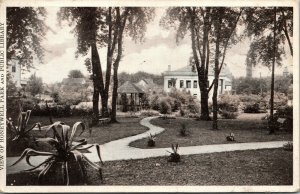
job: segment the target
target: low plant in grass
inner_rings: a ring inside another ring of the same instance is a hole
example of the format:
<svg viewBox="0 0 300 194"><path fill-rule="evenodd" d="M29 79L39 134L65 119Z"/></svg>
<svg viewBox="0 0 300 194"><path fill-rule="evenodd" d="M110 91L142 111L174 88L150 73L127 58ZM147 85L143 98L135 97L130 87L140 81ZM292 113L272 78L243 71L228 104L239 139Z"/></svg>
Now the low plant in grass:
<svg viewBox="0 0 300 194"><path fill-rule="evenodd" d="M28 110L25 112L22 111L22 107L20 105L20 112L18 118L18 124L16 125L15 126L11 118L7 119L6 123L7 127L7 128L12 134L12 141L16 141L23 138L28 138L29 136L29 132L33 130L36 127L38 127L40 131L41 127L41 125L40 123L36 123L32 125L32 126L28 128L28 122L30 118L31 112L31 110Z"/></svg>
<svg viewBox="0 0 300 194"><path fill-rule="evenodd" d="M293 151L293 142L287 142L287 143L283 145L283 149L289 151Z"/></svg>
<svg viewBox="0 0 300 194"><path fill-rule="evenodd" d="M154 134L153 136L150 132L147 143L148 147L155 147L155 140L156 138Z"/></svg>
<svg viewBox="0 0 300 194"><path fill-rule="evenodd" d="M230 133L230 135L226 137L226 140L229 141L235 141L234 133Z"/></svg>
<svg viewBox="0 0 300 194"><path fill-rule="evenodd" d="M41 171L38 176L38 183L51 185L52 184L56 185L85 184L87 179L86 168L88 165L95 169L99 172L100 179L102 179L102 170L100 166L90 160L79 151L84 151L94 146L96 147L97 153L101 163L103 163L101 158L100 151L100 146L97 144L87 145L87 139L81 139L75 142L75 134L80 125L81 131L80 135L85 131L85 125L81 122L76 122L73 126L71 131L69 126L59 121L57 121L48 127L47 132L51 130L53 133L53 137L37 138L36 142L40 143L44 143L48 144L54 148L54 152L43 152L34 150L29 148L25 150L17 161L12 164L12 166L15 165L25 158L28 165L34 167L24 171L28 172L35 170L41 167L44 167ZM46 160L36 166L33 166L30 161L30 156L50 156Z"/></svg>
<svg viewBox="0 0 300 194"><path fill-rule="evenodd" d="M180 162L180 156L178 152L179 146L178 144L174 145L172 144L171 146L172 152L167 151L171 154L170 155L168 161L169 162Z"/></svg>
<svg viewBox="0 0 300 194"><path fill-rule="evenodd" d="M180 126L179 131L179 135L185 137L189 135L190 133L189 128L188 130L187 125L184 121L183 123L180 123L181 128Z"/></svg>
<svg viewBox="0 0 300 194"><path fill-rule="evenodd" d="M153 116L158 116L160 113L158 111L152 110L142 110L140 114L140 116L146 117Z"/></svg>

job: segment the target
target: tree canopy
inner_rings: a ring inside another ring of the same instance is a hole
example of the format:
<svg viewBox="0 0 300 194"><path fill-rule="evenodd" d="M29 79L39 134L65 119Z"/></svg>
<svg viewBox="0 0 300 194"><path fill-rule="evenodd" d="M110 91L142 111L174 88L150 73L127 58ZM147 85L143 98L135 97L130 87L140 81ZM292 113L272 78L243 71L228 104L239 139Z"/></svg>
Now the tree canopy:
<svg viewBox="0 0 300 194"><path fill-rule="evenodd" d="M68 75L69 78L84 78L85 77L81 71L79 70L71 70Z"/></svg>
<svg viewBox="0 0 300 194"><path fill-rule="evenodd" d="M36 57L42 64L43 60L44 52L45 51L42 45L42 41L44 40L46 33L48 29L44 22L46 18L46 12L45 8L37 7L8 7L7 10L7 60L9 65L12 59L17 59L19 64L22 64L22 67L28 70L33 67L33 62Z"/></svg>

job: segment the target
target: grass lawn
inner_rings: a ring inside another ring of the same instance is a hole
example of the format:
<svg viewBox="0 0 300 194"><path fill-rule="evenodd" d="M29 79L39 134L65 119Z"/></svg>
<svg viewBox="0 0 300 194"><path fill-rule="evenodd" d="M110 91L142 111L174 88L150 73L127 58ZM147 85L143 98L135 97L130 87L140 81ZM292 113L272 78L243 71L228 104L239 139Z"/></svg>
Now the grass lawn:
<svg viewBox="0 0 300 194"><path fill-rule="evenodd" d="M101 144L109 142L118 139L138 134L145 132L147 128L142 126L139 124L140 118L119 117L118 119L119 123L101 125L101 126L91 128L91 135L87 129L79 138L86 138L88 141L88 143L96 143ZM7 154L9 157L14 156L19 156L23 150L27 147L24 147L24 141L8 145L8 150ZM50 124L48 117L31 117L29 125L30 127L34 123L41 122L42 126ZM62 121L71 126L72 127L75 122L80 121L81 117L67 117L65 118L55 118L54 121ZM37 146L32 143L30 143L29 147L39 150L44 151L48 151L52 148L41 143ZM45 133L46 132L32 131L31 130L30 135L34 137L44 137ZM51 130L48 134L48 136L52 136ZM79 134L80 130L76 133Z"/></svg>
<svg viewBox="0 0 300 194"><path fill-rule="evenodd" d="M266 114L246 114L244 113L236 119L219 119L218 124L219 130L212 130L212 121L198 121L194 119L182 118L170 119L172 120L155 119L150 122L153 124L165 128L166 130L160 134L157 135L156 142L156 147L152 147L155 148L160 147L158 148L170 147L171 144L177 143L181 146L207 145L212 144L240 143L245 142L258 142L267 141L288 140L292 140L292 134L284 131L279 131L274 135L268 135L267 121L260 119ZM147 148L147 139L142 139L131 143L130 146L134 147L143 148ZM181 123L185 123L190 134L184 137L179 134L179 131L181 127ZM228 136L231 132L234 133L236 141L231 142L226 141L226 136Z"/></svg>
<svg viewBox="0 0 300 194"><path fill-rule="evenodd" d="M177 163L168 163L166 157L162 157L134 160L105 162L103 169L103 174L104 182L100 181L95 171L89 170L88 180L90 185L292 185L293 171L293 153L279 148L277 149L272 149L241 151L217 153L186 156L181 156L181 162ZM32 185L36 184L38 172L34 173L23 173L7 175L7 185Z"/></svg>

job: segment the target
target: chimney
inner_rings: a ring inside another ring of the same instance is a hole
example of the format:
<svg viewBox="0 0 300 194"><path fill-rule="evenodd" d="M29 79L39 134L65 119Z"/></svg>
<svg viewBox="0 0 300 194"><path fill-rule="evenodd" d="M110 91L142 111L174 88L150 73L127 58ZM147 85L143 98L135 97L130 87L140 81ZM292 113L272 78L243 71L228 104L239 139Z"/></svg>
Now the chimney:
<svg viewBox="0 0 300 194"><path fill-rule="evenodd" d="M168 65L168 71L171 71L171 65Z"/></svg>

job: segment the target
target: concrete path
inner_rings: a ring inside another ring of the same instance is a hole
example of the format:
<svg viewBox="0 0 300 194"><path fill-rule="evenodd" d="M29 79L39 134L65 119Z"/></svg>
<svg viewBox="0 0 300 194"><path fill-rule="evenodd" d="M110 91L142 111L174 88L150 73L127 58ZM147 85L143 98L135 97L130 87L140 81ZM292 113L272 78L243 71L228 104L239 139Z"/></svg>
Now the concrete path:
<svg viewBox="0 0 300 194"><path fill-rule="evenodd" d="M149 130L141 134L136 135L117 140L101 145L101 154L103 161L125 160L134 159L140 159L152 157L167 156L170 154L166 151L171 151L171 149L169 148L143 149L130 147L129 144L134 141L148 137L150 133L153 135L158 134L164 131L166 129L150 124L150 120L158 117L148 117L141 120L140 124L149 128ZM225 144L207 145L197 146L179 147L179 155L188 155L197 154L212 153L233 151L244 150L251 150L273 148L278 148L283 146L288 141L274 141L270 142L259 142L243 143ZM15 173L31 167L26 164L25 159L18 164L12 167L7 167L7 174ZM88 150L92 153L84 153L91 161L95 162L99 161L95 148L91 148ZM32 164L36 165L44 161L47 157L38 156L40 157L32 157ZM7 166L9 166L19 158L17 157L8 157L7 160Z"/></svg>

